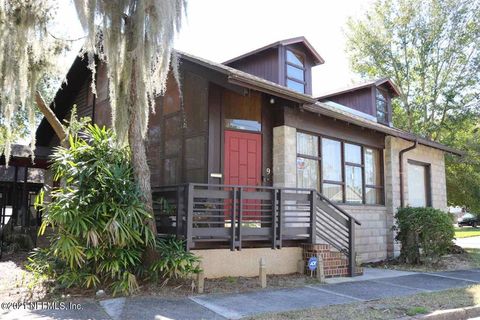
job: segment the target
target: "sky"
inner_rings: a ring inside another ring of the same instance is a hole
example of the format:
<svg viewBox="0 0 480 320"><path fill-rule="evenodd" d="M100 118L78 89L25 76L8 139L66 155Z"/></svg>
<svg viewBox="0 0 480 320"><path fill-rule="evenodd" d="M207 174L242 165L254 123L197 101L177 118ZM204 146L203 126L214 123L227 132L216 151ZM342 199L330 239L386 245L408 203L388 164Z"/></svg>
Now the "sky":
<svg viewBox="0 0 480 320"><path fill-rule="evenodd" d="M345 52L345 39L344 30L348 16L361 17L374 0L230 0L189 0L186 18L175 42L175 48L216 62L222 62L252 50L280 40L304 35L324 59L326 64L315 67L312 72L313 92L314 96L361 81L350 69L348 59ZM78 22L72 0L61 0L58 15L58 24L55 29L59 36L73 39L82 36L83 32ZM72 52L61 60L66 72L82 42L77 40L72 46Z"/></svg>

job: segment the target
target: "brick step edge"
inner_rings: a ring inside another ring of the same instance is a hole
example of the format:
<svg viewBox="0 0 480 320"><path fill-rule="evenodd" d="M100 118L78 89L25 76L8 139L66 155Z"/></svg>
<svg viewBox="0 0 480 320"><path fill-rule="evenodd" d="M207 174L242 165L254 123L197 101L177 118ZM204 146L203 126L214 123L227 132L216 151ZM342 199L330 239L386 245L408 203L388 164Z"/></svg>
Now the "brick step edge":
<svg viewBox="0 0 480 320"><path fill-rule="evenodd" d="M303 250L308 251L321 251L330 250L331 247L330 244L302 244L301 246Z"/></svg>
<svg viewBox="0 0 480 320"><path fill-rule="evenodd" d="M344 253L332 251L328 251L316 252L307 251L303 253L306 256L320 256L324 259L333 258L346 258L346 256Z"/></svg>

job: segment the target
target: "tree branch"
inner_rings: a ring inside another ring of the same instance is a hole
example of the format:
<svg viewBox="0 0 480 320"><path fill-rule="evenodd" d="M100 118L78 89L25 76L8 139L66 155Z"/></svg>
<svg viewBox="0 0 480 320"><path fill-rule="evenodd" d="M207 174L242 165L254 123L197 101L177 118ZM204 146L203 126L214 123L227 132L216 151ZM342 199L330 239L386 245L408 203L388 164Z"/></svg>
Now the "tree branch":
<svg viewBox="0 0 480 320"><path fill-rule="evenodd" d="M36 97L35 97L37 105L39 109L52 127L56 134L59 138L61 142L65 140L67 136L66 130L65 129L59 120L53 112L46 104L44 100L39 91L36 92Z"/></svg>

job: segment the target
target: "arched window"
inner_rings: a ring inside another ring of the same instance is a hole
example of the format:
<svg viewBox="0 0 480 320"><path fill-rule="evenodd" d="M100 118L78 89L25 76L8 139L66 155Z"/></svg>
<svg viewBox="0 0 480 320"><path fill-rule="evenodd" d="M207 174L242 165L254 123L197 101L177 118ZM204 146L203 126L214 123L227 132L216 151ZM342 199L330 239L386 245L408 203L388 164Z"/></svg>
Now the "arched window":
<svg viewBox="0 0 480 320"><path fill-rule="evenodd" d="M305 93L305 59L302 55L287 49L286 52L286 86L291 89L292 89L301 93Z"/></svg>

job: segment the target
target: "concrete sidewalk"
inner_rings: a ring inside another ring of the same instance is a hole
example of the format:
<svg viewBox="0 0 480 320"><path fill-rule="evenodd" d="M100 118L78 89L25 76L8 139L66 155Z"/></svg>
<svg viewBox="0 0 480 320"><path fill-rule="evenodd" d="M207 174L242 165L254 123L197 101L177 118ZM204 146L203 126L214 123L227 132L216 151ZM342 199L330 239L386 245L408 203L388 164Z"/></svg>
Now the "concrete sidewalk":
<svg viewBox="0 0 480 320"><path fill-rule="evenodd" d="M423 292L439 291L452 288L465 287L475 284L480 283L480 270L473 270L429 273L416 273L376 269L366 269L365 276L346 279L350 281L331 280L329 284L274 290L269 289L237 294L198 295L181 299L169 299L154 297L140 297L109 299L98 302L94 301L82 301L82 310L75 311L17 310L8 312L0 311L0 319L111 319L115 320L126 319L150 319L154 320L167 319L237 319L267 312L278 312L322 307L332 305L360 302L384 298L410 295Z"/></svg>
<svg viewBox="0 0 480 320"><path fill-rule="evenodd" d="M477 236L475 237L459 238L455 240L456 245L457 245L463 248L478 249L480 248L480 236Z"/></svg>

